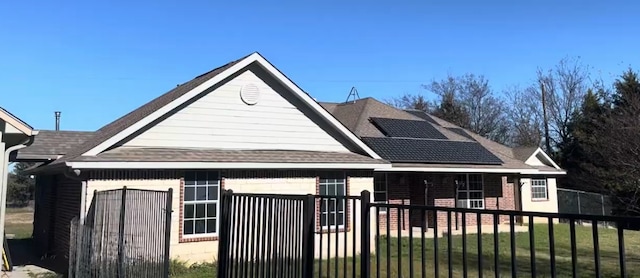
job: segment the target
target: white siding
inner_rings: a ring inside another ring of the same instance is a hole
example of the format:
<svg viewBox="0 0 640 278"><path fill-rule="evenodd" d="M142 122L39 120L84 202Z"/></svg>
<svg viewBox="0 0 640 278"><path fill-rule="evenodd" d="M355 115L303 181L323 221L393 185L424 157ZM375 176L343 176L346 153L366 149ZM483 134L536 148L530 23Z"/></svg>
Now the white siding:
<svg viewBox="0 0 640 278"><path fill-rule="evenodd" d="M251 70L247 70L231 80L140 134L122 145L129 147L178 147L230 149L276 149L349 152L347 148L317 125L284 97L291 93L287 91L278 92L266 83ZM240 91L243 85L253 83L261 90L260 99L256 105L247 105L240 98Z"/></svg>
<svg viewBox="0 0 640 278"><path fill-rule="evenodd" d="M558 213L557 187L555 178L546 178L548 191L547 192L548 196L548 200L533 200L531 190L531 177L527 177L525 178L521 178L520 181L522 185L521 188L522 210L532 212L541 212ZM541 221L543 222L548 220L545 218L541 219L535 219L536 222ZM525 222L529 221L525 217Z"/></svg>

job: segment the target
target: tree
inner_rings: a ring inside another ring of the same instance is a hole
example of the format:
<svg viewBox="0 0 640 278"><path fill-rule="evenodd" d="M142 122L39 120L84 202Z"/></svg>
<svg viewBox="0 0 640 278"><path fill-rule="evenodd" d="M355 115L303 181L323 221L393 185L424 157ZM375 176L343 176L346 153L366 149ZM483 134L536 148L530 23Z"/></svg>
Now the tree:
<svg viewBox="0 0 640 278"><path fill-rule="evenodd" d="M511 100L511 104L508 110L511 145L517 147L529 147L540 146L543 135L543 123L542 114L539 108L537 93L533 88L522 89L515 86L506 90L504 94Z"/></svg>
<svg viewBox="0 0 640 278"><path fill-rule="evenodd" d="M464 106L460 102L456 100L455 95L451 93L447 93L441 96L440 104L434 109L433 114L438 117L442 119L450 122L464 128L469 128L469 116Z"/></svg>
<svg viewBox="0 0 640 278"><path fill-rule="evenodd" d="M468 115L468 128L474 132L482 136L501 143L505 143L509 140L508 131L508 122L506 116L506 106L503 100L494 96L487 79L483 75L476 76L472 74L467 74L458 78L459 86L459 97L463 106L465 107Z"/></svg>
<svg viewBox="0 0 640 278"><path fill-rule="evenodd" d="M430 107L429 103L423 95L419 94L414 94L406 93L399 97L390 99L385 101L389 105L402 109L411 109L423 111L430 112Z"/></svg>
<svg viewBox="0 0 640 278"><path fill-rule="evenodd" d="M590 122L593 127L590 135L585 133L573 132L583 143L584 152L588 160L580 164L580 168L590 175L594 181L592 187L596 187L601 191L608 193L612 197L618 213L625 214L640 215L640 116L640 84L637 73L629 69L615 83L615 91L612 98L612 105L601 113L598 117ZM582 107L591 106L591 101L587 104Z"/></svg>
<svg viewBox="0 0 640 278"><path fill-rule="evenodd" d="M35 183L33 179L27 174L24 172L33 165L30 163L21 162L14 165L13 173L9 173L7 192L7 200L15 205L19 206L23 206L27 204L29 200L33 199L35 187Z"/></svg>
<svg viewBox="0 0 640 278"><path fill-rule="evenodd" d="M587 69L578 59L572 59L564 58L552 69L546 71L538 70L537 77L536 88L543 120L543 128L545 132L544 142L548 153L554 154L558 145L566 142L569 138L568 126L571 119L580 109L585 94L589 87L587 83L589 76Z"/></svg>

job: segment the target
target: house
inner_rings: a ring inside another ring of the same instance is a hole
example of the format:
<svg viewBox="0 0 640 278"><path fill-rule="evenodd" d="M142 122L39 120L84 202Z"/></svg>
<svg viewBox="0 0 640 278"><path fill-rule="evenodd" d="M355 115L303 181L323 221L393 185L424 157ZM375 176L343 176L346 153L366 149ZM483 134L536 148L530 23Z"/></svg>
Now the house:
<svg viewBox="0 0 640 278"><path fill-rule="evenodd" d="M75 217L84 218L95 192L123 187L158 190L174 189L170 247L171 256L192 262L212 260L216 256L219 225L219 199L221 189L231 189L235 192L310 194L334 192L338 195L357 195L363 190L373 191L373 170L389 167L374 151L257 52L196 77L192 80L178 86L94 132L45 132L33 146L18 153L18 159L42 162L35 170L37 191L34 227L34 238L42 254L62 256L69 254L69 222ZM320 214L342 223L351 221L346 214L324 205ZM210 192L198 196L193 192ZM200 205L208 208L200 212Z"/></svg>
<svg viewBox="0 0 640 278"><path fill-rule="evenodd" d="M16 151L26 148L34 142L34 138L39 132L17 117L6 110L0 107L0 235L4 235L5 219L7 200L7 190L9 170L9 162L13 160L12 157L16 155ZM0 250L4 251L3 247L4 241L0 242Z"/></svg>
<svg viewBox="0 0 640 278"><path fill-rule="evenodd" d="M357 195L363 190L372 191L376 202L496 209L533 209L557 211L555 200L555 176L565 173L539 150L512 149L496 143L423 112L399 110L371 98L344 103L318 103L259 54L253 53L186 82L94 132L42 131L32 146L19 151L17 159L42 163L34 171L37 181L34 239L43 254L67 255L69 246L69 223L75 217L85 217L94 192L122 187L174 191L171 230L171 256L192 261L210 261L217 252L219 198L221 189L231 189L235 192L264 193ZM342 223L345 227L360 214L356 211L351 212L343 206L318 206L318 231L329 223ZM405 229L422 225L422 219L390 210L390 226ZM428 215L428 225L446 223L446 215ZM192 213L196 205L204 204L212 211L197 217ZM349 241L358 237L348 228L341 235ZM197 201L193 191L214 192ZM372 226L377 222L387 225L384 213L377 219L372 219ZM528 191L524 188L526 181L537 188ZM522 201L534 197L536 207ZM483 224L492 220L482 218Z"/></svg>
<svg viewBox="0 0 640 278"><path fill-rule="evenodd" d="M375 201L404 204L485 209L557 212L556 177L566 173L539 148L510 148L487 139L474 133L422 111L405 110L397 109L370 97L342 103L321 103L324 107L384 159L392 163L391 169L381 169L375 173ZM389 216L391 229L427 226L432 227L438 221L438 227L447 227L446 213L430 214L424 222L419 215L409 216L409 212L405 211L399 214L393 209ZM461 215L452 215L453 228L458 229L462 223ZM482 215L482 224L493 224L492 215ZM477 217L467 217L467 225L476 225ZM387 215L381 215L379 221L382 227L386 227ZM508 217L502 217L501 223L508 221Z"/></svg>

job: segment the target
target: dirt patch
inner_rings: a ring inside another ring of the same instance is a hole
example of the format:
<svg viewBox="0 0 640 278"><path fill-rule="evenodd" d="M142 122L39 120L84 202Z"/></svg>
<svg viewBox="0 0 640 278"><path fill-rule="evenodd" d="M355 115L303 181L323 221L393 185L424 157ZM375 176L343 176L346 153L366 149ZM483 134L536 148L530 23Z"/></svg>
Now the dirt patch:
<svg viewBox="0 0 640 278"><path fill-rule="evenodd" d="M24 224L29 223L33 223L33 212L20 212L18 213L7 213L6 215L5 222L7 223Z"/></svg>

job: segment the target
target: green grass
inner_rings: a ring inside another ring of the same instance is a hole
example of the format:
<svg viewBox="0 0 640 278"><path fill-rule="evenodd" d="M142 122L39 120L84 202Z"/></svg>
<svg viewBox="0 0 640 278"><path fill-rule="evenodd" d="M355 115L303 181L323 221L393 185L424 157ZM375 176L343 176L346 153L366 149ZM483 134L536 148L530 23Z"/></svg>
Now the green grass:
<svg viewBox="0 0 640 278"><path fill-rule="evenodd" d="M425 239L425 266L422 265L422 255L421 239L414 239L412 245L408 238L402 238L398 243L398 238L391 237L388 245L386 237L381 237L379 255L380 265L379 269L380 277L409 277L411 262L413 262L414 277L421 277L424 268L426 277L435 277L434 243L433 239ZM481 235L482 247L481 256L478 256L478 236L470 233L467 237L467 263L468 277L478 277L478 259L482 257L483 263L482 272L485 277L495 277L494 261L494 238L492 234ZM601 271L604 277L620 277L617 236L617 230L600 227L599 232ZM594 256L591 227L576 226L577 260L578 277L595 277ZM572 271L569 225L559 224L554 226L556 268L557 277L571 277ZM534 240L535 238L536 268L538 277L550 277L551 272L550 263L548 230L546 224L535 225ZM640 231L625 231L626 266L629 277L640 277ZM516 269L518 277L531 277L529 232L522 232L515 235ZM326 259L322 261L322 272L318 268L320 262L316 261L315 277L335 277L336 265L338 269L338 277L352 277L353 262L360 269L360 258L347 258L346 266L343 259L331 260L327 263ZM510 233L500 233L498 239L499 276L511 277ZM462 236L452 236L451 269L454 277L461 277L463 273L463 259ZM447 248L448 242L447 237L440 237L438 241L438 265L440 277L447 277L449 269ZM189 278L198 277L210 277L216 270L211 264L209 268L194 268L172 276ZM377 277L376 254L371 255L372 277ZM410 261L410 249L413 255ZM389 268L386 264L389 257Z"/></svg>

